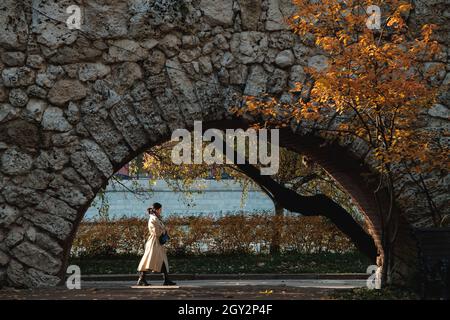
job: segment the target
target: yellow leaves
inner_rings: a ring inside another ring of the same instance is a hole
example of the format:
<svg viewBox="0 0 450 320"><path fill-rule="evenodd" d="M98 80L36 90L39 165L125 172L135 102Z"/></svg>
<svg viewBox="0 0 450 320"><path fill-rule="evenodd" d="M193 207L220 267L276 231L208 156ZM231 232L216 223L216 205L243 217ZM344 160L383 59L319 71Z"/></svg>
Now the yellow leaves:
<svg viewBox="0 0 450 320"><path fill-rule="evenodd" d="M347 123L341 123L338 128L341 131L346 131L350 130L350 125Z"/></svg>
<svg viewBox="0 0 450 320"><path fill-rule="evenodd" d="M412 8L412 4L410 3L403 3L405 4L401 4L397 9L398 12L400 13L404 13L411 10Z"/></svg>
<svg viewBox="0 0 450 320"><path fill-rule="evenodd" d="M423 39L424 42L429 42L433 33L436 28L437 30L437 26L433 24L426 24L422 26L421 31L421 32Z"/></svg>
<svg viewBox="0 0 450 320"><path fill-rule="evenodd" d="M387 22L387 26L391 27L395 26L400 27L404 26L405 24L404 20L398 15L396 15L389 18L389 20Z"/></svg>
<svg viewBox="0 0 450 320"><path fill-rule="evenodd" d="M408 12L412 9L412 5L409 3L402 3L397 7L392 15L388 18L387 25L388 27L392 27L400 29L406 27L406 24L402 16L403 15Z"/></svg>
<svg viewBox="0 0 450 320"><path fill-rule="evenodd" d="M294 84L293 88L292 88L288 91L292 93L300 92L302 91L303 85L302 83L297 82L295 83Z"/></svg>
<svg viewBox="0 0 450 320"><path fill-rule="evenodd" d="M321 91L322 92L328 90L330 87L330 83L328 78L318 78L315 83L315 87L313 90L317 91Z"/></svg>
<svg viewBox="0 0 450 320"><path fill-rule="evenodd" d="M252 100L248 100L246 104L249 111L253 111L257 109L258 105L258 103L256 101Z"/></svg>
<svg viewBox="0 0 450 320"><path fill-rule="evenodd" d="M381 157L382 159L384 154L383 149L379 148L375 148L374 150L374 154L376 158L380 159Z"/></svg>
<svg viewBox="0 0 450 320"><path fill-rule="evenodd" d="M266 289L265 291L261 291L258 293L262 294L269 295L273 294L273 290Z"/></svg>
<svg viewBox="0 0 450 320"><path fill-rule="evenodd" d="M338 32L337 35L338 40L342 42L345 46L350 42L351 38L349 34L343 30L342 30Z"/></svg>
<svg viewBox="0 0 450 320"><path fill-rule="evenodd" d="M392 43L397 44L402 43L406 40L404 35L394 34L392 37Z"/></svg>
<svg viewBox="0 0 450 320"><path fill-rule="evenodd" d="M315 42L317 46L322 48L326 51L331 52L337 51L339 48L339 42L333 37L317 37L316 42Z"/></svg>

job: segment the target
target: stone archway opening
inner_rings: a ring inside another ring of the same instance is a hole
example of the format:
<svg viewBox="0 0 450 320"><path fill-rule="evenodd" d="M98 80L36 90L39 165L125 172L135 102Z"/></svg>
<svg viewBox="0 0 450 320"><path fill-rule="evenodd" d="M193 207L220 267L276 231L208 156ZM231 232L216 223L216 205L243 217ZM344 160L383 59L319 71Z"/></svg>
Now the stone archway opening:
<svg viewBox="0 0 450 320"><path fill-rule="evenodd" d="M328 207L331 212L323 215L336 224L339 230L348 236L358 250L368 257L372 264L376 264L376 259L377 255L383 256L378 251L376 240L379 235L374 227L379 221L377 220L373 223L374 216L368 216L365 210L370 207L365 203L357 203L362 200L361 193L355 193L351 195L353 201L363 215L367 225L367 229L360 227L360 230L355 231L355 227L359 225L349 213L344 210L344 214L349 215L342 220L340 211L338 216L332 216L337 213L333 211L334 207ZM291 136L292 140L288 139L290 133L284 132L282 142L283 146L292 150L297 153L308 154L312 161L323 161L327 160L328 164L321 162L327 165L327 171L333 173L334 178L339 180L340 185L347 187L350 185L358 191L357 183L359 183L351 173L358 169L348 163L351 158L343 158L345 153L341 150L332 148L328 151L321 151L321 157L310 152L306 148L309 143L317 143L309 138L304 138L302 143L298 143L298 137ZM313 200L317 205L321 200L324 204L320 207L311 209L301 204L297 206L295 201L303 201L302 199L290 198L289 200L294 202L287 206L287 209L293 210L293 213L300 213L303 207L305 211L305 216L319 216L318 212L329 206L330 200L324 196ZM238 120L233 121L213 122L205 123L205 128L216 128L216 125L220 123L220 129L231 128L247 128L248 124ZM60 277L64 277L66 268L70 253L72 242L77 232L77 226L74 227L65 247L65 264ZM87 208L85 207L80 210L77 224L81 223ZM129 156L134 157L142 150L146 150L151 146L145 146ZM168 138L164 138L153 145L157 145L165 142ZM252 178L256 177L250 170L247 177ZM275 193L275 197L280 197L276 190L270 190ZM280 206L286 206L286 202L281 200ZM129 157L124 163L117 166L120 167L128 162ZM258 179L253 180L258 186ZM368 213L376 214L375 210ZM333 157L340 157L338 161ZM368 232L362 236L361 232ZM107 178L104 184L109 183ZM375 215L375 219L379 218Z"/></svg>
<svg viewBox="0 0 450 320"><path fill-rule="evenodd" d="M378 210L375 206L373 197L370 193L370 187L360 174L365 171L360 163L346 153L343 149L336 145L327 147L317 148L319 142L313 137L305 137L301 139L288 131L282 131L282 146L298 153L305 155L324 168L329 175L349 194L354 204L363 215L365 220L365 227L359 225L349 213L344 210L336 212L337 202L336 207L330 204L331 200L325 196L311 197L311 203L295 205L296 201L305 201L300 197L292 197L292 194L286 194L286 199L279 199L288 189L275 190L259 179L262 176L251 170L247 171L243 167L243 172L258 185L268 188L286 209L291 210L295 213L303 213L307 216L317 216L321 210L331 210L323 215L337 226L340 231L350 238L357 250L368 257L372 264L378 264L382 267L383 259L383 250L380 240L380 223ZM79 209L77 220L71 232L64 245L64 266L61 270L60 278L64 279L73 240L76 235L77 229L90 205ZM241 120L219 121L214 121L206 123L203 129L216 128L223 130L228 128L233 129L239 128L244 129L248 128L249 123ZM143 151L151 147L168 141L168 136L153 144L144 146L129 155L124 162L117 165L114 170L120 168ZM107 185L109 179L105 179L101 186ZM318 208L310 208L311 205ZM89 203L96 197L94 196ZM286 204L291 202L291 205Z"/></svg>

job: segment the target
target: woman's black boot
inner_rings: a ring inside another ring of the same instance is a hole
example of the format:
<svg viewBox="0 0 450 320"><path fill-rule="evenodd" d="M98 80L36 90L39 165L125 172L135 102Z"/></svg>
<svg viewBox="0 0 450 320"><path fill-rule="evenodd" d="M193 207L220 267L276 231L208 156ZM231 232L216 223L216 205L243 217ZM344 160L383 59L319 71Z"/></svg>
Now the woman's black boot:
<svg viewBox="0 0 450 320"><path fill-rule="evenodd" d="M165 263L164 265L163 263L162 271L164 279L164 281L163 285L166 286L172 286L176 285L176 283L170 280L168 274L166 267Z"/></svg>
<svg viewBox="0 0 450 320"><path fill-rule="evenodd" d="M177 284L166 277L168 276L164 276L164 284L162 285L167 286L173 286Z"/></svg>
<svg viewBox="0 0 450 320"><path fill-rule="evenodd" d="M144 272L140 272L139 277L137 284L139 286L148 286L151 284L147 283L146 278L146 273Z"/></svg>

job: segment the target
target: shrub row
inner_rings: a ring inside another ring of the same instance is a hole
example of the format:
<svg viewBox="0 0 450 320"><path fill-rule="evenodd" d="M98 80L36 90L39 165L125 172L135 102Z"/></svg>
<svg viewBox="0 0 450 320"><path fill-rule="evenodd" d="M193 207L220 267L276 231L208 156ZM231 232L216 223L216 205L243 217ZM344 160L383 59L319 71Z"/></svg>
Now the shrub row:
<svg viewBox="0 0 450 320"><path fill-rule="evenodd" d="M228 215L220 217L205 216L193 217L170 217L165 220L171 239L166 245L169 254L201 254L268 253L274 234L278 234L278 241L281 252L313 253L328 252L344 253L355 250L352 242L324 217L306 217L294 215L286 215L282 217L264 214L254 214L252 215ZM112 221L96 221L82 222L72 248L72 256L91 256L142 255L148 234L147 220L142 218L123 218Z"/></svg>

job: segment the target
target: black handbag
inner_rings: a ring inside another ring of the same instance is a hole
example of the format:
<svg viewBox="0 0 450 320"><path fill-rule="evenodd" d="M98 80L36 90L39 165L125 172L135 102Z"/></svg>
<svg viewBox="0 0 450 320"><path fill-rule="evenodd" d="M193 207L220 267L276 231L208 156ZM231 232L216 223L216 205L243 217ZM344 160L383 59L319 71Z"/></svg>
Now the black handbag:
<svg viewBox="0 0 450 320"><path fill-rule="evenodd" d="M162 246L163 245L167 242L168 242L170 238L167 232L163 233L159 238L159 242Z"/></svg>

